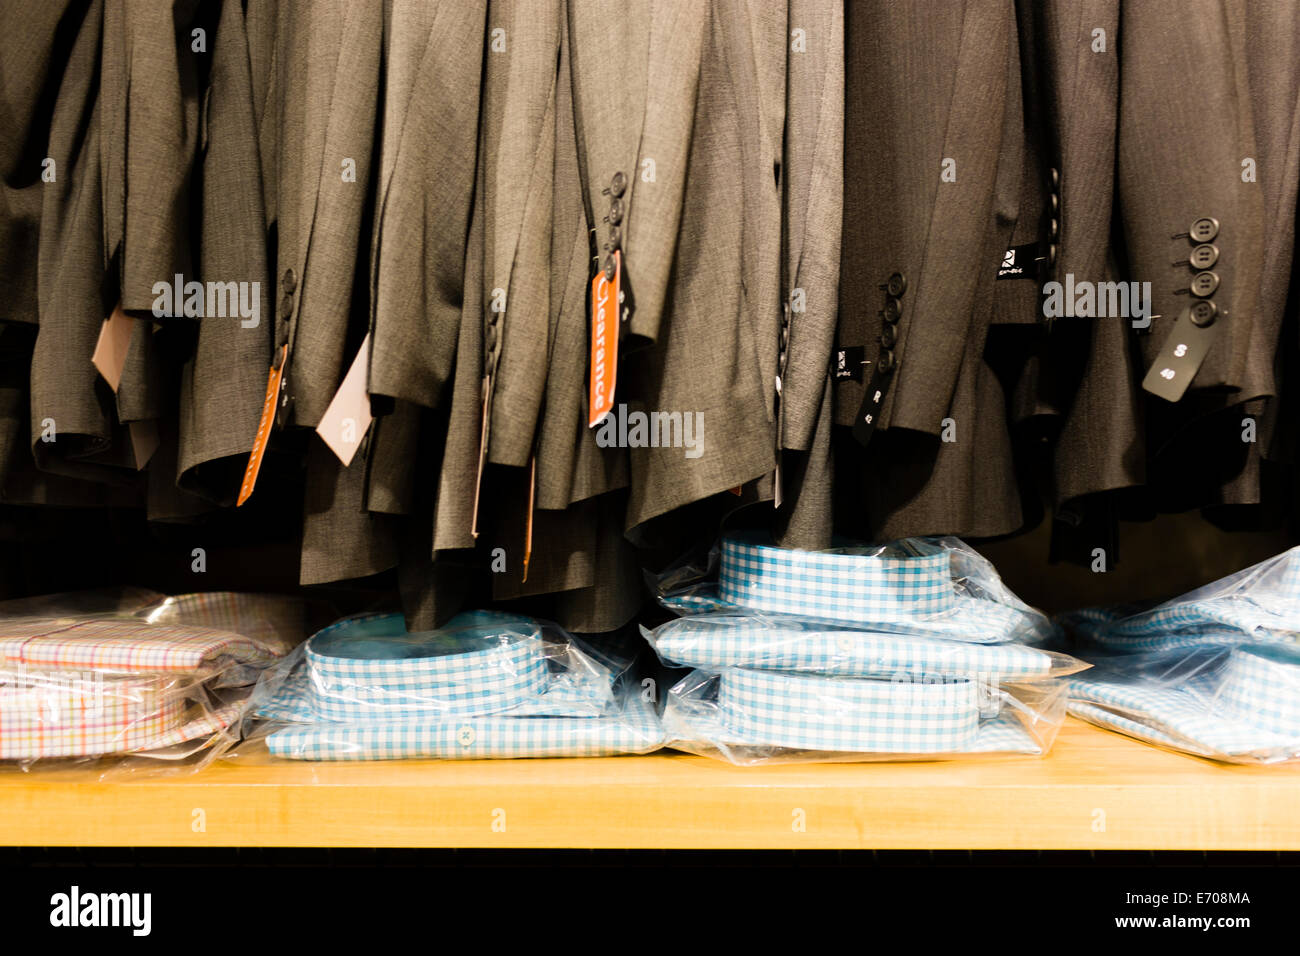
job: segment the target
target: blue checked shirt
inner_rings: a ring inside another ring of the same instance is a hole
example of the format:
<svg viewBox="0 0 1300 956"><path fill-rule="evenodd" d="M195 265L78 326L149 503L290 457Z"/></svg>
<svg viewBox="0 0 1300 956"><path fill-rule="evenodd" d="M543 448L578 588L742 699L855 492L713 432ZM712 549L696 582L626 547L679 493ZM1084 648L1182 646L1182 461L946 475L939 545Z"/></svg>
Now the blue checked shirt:
<svg viewBox="0 0 1300 956"><path fill-rule="evenodd" d="M642 628L643 635L666 663L711 669L728 666L855 677L909 675L967 676L998 680L1034 680L1077 671L1086 665L1068 656L1018 644L977 644L878 630L863 630L766 614L720 611L673 619L652 631Z"/></svg>
<svg viewBox="0 0 1300 956"><path fill-rule="evenodd" d="M1300 649L1276 644L1201 646L1189 651L1159 652L1101 659L1096 669L1069 679L1070 713L1096 724L1159 745L1224 760L1272 762L1300 758Z"/></svg>
<svg viewBox="0 0 1300 956"><path fill-rule="evenodd" d="M683 615L730 609L743 609L872 629L888 633L911 634L979 643L1040 642L1054 635L1053 627L1043 615L1024 604L1002 585L989 563L954 539L908 539L878 548L801 551L774 547L751 533L723 538L718 582L692 585L662 596L661 603Z"/></svg>
<svg viewBox="0 0 1300 956"><path fill-rule="evenodd" d="M663 730L653 704L643 699L638 689L621 689L616 704L608 708L604 716L571 718L504 715L483 715L444 719L425 718L348 723L315 723L289 726L267 737L268 750L277 757L312 760L441 759L603 756L651 752L664 746Z"/></svg>
<svg viewBox="0 0 1300 956"><path fill-rule="evenodd" d="M1079 638L1108 650L1139 651L1165 649L1231 642L1295 642L1300 636L1300 547L1294 549L1169 601L1153 606L1133 605L1084 609L1060 616L1061 622Z"/></svg>
<svg viewBox="0 0 1300 956"><path fill-rule="evenodd" d="M260 719L287 724L266 737L274 755L304 759L384 759L406 757L573 756L654 750L663 742L654 707L627 692L612 670L572 639L557 640L544 634L540 623L519 616L474 612L456 617L441 631L407 635L400 615L369 615L342 621L319 632L269 676L254 701Z"/></svg>
<svg viewBox="0 0 1300 956"><path fill-rule="evenodd" d="M908 539L881 547L812 552L778 549L751 535L732 535L722 540L717 583L676 590L662 600L685 615L644 634L665 662L699 668L671 689L664 713L665 731L674 747L746 764L777 759L839 759L845 755L909 756L1003 751L1040 754L1049 746L1065 710L1063 684L1053 678L1087 666L1072 658L1025 645L1055 634L1048 621L1005 588L989 563L955 539ZM1037 689L1017 696L1001 683L1034 681Z"/></svg>
<svg viewBox="0 0 1300 956"><path fill-rule="evenodd" d="M715 673L695 670L670 691L662 721L669 746L742 764L759 763L774 759L860 759L863 755L895 756L1006 752L1041 754L1051 745L1065 701L1058 681L1046 695L1028 703L1003 690L972 680L957 679L916 682L818 677L727 668Z"/></svg>

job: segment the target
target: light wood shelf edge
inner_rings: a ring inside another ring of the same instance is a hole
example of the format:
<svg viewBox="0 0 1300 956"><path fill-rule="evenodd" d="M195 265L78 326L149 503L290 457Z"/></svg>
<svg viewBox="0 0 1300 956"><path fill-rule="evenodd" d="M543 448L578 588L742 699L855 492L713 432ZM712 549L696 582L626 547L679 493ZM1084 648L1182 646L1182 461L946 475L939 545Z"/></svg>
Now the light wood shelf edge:
<svg viewBox="0 0 1300 956"><path fill-rule="evenodd" d="M1225 766L1169 753L1069 720L1049 757L915 763L798 765L740 768L679 753L596 759L318 764L272 760L222 763L192 776L101 782L92 776L0 773L0 845L54 846L481 847L872 849L1081 849L1298 850L1300 840L1300 766L1260 767Z"/></svg>

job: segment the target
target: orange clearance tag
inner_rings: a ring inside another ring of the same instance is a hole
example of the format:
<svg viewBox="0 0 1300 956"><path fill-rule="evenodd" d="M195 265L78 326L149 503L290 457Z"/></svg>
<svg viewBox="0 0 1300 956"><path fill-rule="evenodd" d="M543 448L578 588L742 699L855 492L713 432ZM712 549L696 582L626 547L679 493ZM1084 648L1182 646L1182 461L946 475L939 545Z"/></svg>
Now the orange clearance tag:
<svg viewBox="0 0 1300 956"><path fill-rule="evenodd" d="M267 389L261 416L236 504L240 506L251 496L259 473L269 436L275 417L276 403L282 377L287 359L288 346L287 342L282 348L278 361L273 364L269 375Z"/></svg>
<svg viewBox="0 0 1300 956"><path fill-rule="evenodd" d="M602 269L592 281L591 292L591 329L588 427L596 427L613 408L617 368L621 278L621 249L613 252L615 268L612 282Z"/></svg>

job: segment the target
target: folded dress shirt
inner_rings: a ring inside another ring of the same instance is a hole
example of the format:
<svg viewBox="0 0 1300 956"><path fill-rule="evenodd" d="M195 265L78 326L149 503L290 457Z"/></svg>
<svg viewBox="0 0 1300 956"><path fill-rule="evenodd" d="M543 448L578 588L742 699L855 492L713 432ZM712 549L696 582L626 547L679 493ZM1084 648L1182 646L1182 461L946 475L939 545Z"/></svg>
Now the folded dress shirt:
<svg viewBox="0 0 1300 956"><path fill-rule="evenodd" d="M515 615L468 611L438 631L406 633L401 614L372 615L344 620L319 632L271 674L258 693L257 717L270 722L266 745L273 755L302 759L359 759L568 756L645 752L662 746L662 733L655 707L623 679L621 662L607 660L554 627Z"/></svg>
<svg viewBox="0 0 1300 956"><path fill-rule="evenodd" d="M1004 587L990 563L955 539L907 539L880 546L838 548L826 551L804 551L774 547L756 533L740 532L723 538L717 579L661 591L660 600L665 607L683 614L740 608L806 619L869 627L873 630L976 642L1043 641L1054 633L1051 623Z"/></svg>
<svg viewBox="0 0 1300 956"><path fill-rule="evenodd" d="M895 632L757 613L717 611L679 618L642 633L664 660L679 665L708 668L731 666L845 676L900 675L957 675L1009 680L1057 676L1081 669L1083 665L1070 656L1016 643L988 644L933 638L925 630L919 635L906 633L902 626Z"/></svg>
<svg viewBox="0 0 1300 956"><path fill-rule="evenodd" d="M1281 554L1174 599L1159 604L1088 608L1061 615L1059 619L1078 641L1109 650L1128 651L1167 649L1238 641L1291 643L1300 639L1300 548L1293 548Z"/></svg>
<svg viewBox="0 0 1300 956"><path fill-rule="evenodd" d="M1300 566L1300 548L1293 549L1159 605L1088 608L1062 615L1060 619L1094 669L1069 679L1070 712L1093 723L1154 744L1205 757L1235 762L1276 762L1300 757Z"/></svg>
<svg viewBox="0 0 1300 956"><path fill-rule="evenodd" d="M1193 754L1236 762L1274 762L1300 758L1300 648L1275 643L1210 646L1099 659L1096 669L1070 679L1070 713L1098 725L1153 743Z"/></svg>
<svg viewBox="0 0 1300 956"><path fill-rule="evenodd" d="M279 656L279 647L233 631L175 623L150 623L135 612L106 617L22 617L0 620L0 759L91 756L161 750L190 742L194 749L210 744L212 735L225 735L244 710L240 686ZM157 755L172 758L188 755L178 751Z"/></svg>
<svg viewBox="0 0 1300 956"><path fill-rule="evenodd" d="M698 584L663 595L664 604L686 615L643 633L665 663L698 667L670 690L662 720L671 746L747 764L779 760L878 758L994 752L1044 753L1064 716L1064 686L1056 677L1086 667L1074 658L1021 643L1054 633L1046 619L1005 589L988 562L953 539L910 539L881 546L815 552L778 549L749 534L724 537L716 583Z"/></svg>

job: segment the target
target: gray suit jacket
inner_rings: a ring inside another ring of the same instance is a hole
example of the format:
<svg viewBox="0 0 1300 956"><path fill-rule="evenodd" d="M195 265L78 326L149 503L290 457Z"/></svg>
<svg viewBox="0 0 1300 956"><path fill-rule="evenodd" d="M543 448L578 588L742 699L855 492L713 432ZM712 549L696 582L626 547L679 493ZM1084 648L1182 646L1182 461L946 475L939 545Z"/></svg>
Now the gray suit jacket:
<svg viewBox="0 0 1300 956"><path fill-rule="evenodd" d="M893 363L870 443L865 449L847 436L837 446L839 525L849 532L881 539L930 532L980 536L1013 532L1022 522L1000 381L984 360L984 342L993 314L995 275L1019 215L1025 150L1015 10L1011 0L969 0L959 3L887 3L882 1L850 4L847 17L845 181L838 346L864 346L867 361ZM850 425L857 415L874 365L858 381L843 379L837 382L835 421ZM887 281L897 273L905 286L895 298L901 313L895 323L886 323Z"/></svg>
<svg viewBox="0 0 1300 956"><path fill-rule="evenodd" d="M1196 270L1186 263L1194 243L1183 236L1200 216L1218 219L1217 260L1209 269L1219 281L1210 298L1219 311L1217 336L1187 393L1175 407L1153 398L1149 440L1152 456L1177 461L1194 453L1208 415L1245 415L1245 402L1259 412L1260 440L1243 449L1236 421L1228 431L1228 446L1210 455L1201 477L1214 474L1225 486L1200 492L1211 503L1257 504L1262 498L1257 458L1271 452L1280 386L1278 368L1294 247L1294 214L1300 169L1300 69L1293 56L1300 47L1300 30L1293 5L1282 2L1245 3L1240 0L1208 0L1190 4L1130 4L1123 7L1117 202L1123 221L1129 278L1152 283L1153 311L1161 316L1143 342L1143 368L1148 369L1169 335L1165 331L1189 300L1186 291ZM1240 475L1231 473L1244 449L1245 459Z"/></svg>
<svg viewBox="0 0 1300 956"><path fill-rule="evenodd" d="M844 12L841 4L825 4L810 0L790 0L784 162L783 273L784 314L789 326L783 356L778 356L781 387L779 411L782 502L777 514L776 537L784 547L829 548L832 522L832 479L831 433L833 392L829 375L837 315L841 232L824 224L838 222L842 216L844 153Z"/></svg>
<svg viewBox="0 0 1300 956"><path fill-rule="evenodd" d="M108 274L103 211L101 113L98 79L103 20L102 4L94 3L79 21L74 18L76 38L63 71L47 153L56 163L57 177L42 188L38 283L40 327L31 359L30 435L37 466L59 474L120 484L140 484L124 429L116 419L114 395L90 362L101 326L117 298Z"/></svg>
<svg viewBox="0 0 1300 956"><path fill-rule="evenodd" d="M628 340L619 365L620 401L633 412L701 415L705 431L701 455L687 459L682 446L633 448L627 527L632 528L676 508L771 473L775 460L774 394L780 328L781 196L775 173L780 163L785 93L785 7L742 2L710 4L674 2L619 8L575 0L569 6L569 35L580 167L598 248L612 240L603 219L610 213L615 175L625 184L617 235L636 308L620 334Z"/></svg>
<svg viewBox="0 0 1300 956"><path fill-rule="evenodd" d="M438 407L447 397L457 350L457 336L466 288L466 244L473 198L486 1L443 0L433 3L398 0L393 3L386 50L380 178L372 250L372 347L369 381L370 394L401 399L426 407Z"/></svg>
<svg viewBox="0 0 1300 956"><path fill-rule="evenodd" d="M249 328L238 317L207 317L199 321L193 353L182 369L179 402L178 484L225 506L234 504L262 412L275 325L276 283L270 272L269 225L273 218L266 173L274 148L275 117L269 109L273 91L269 57L260 52L274 47L278 22L268 0L254 0L248 5L224 0L211 45L211 69L202 118L201 152L198 181L200 186L198 271L201 281L248 283L257 283L258 324Z"/></svg>
<svg viewBox="0 0 1300 956"><path fill-rule="evenodd" d="M1012 0L970 0L940 4L866 0L848 7L846 98L846 167L839 345L867 347L867 358L876 362L889 350L897 366L877 422L877 430L899 427L939 435L943 418L950 416L964 350L983 348L980 327L988 321L990 286L980 298L983 279L1000 261L1005 241L992 231L1005 125L1010 64L1016 42ZM880 286L896 271L906 280L893 348L881 346L885 292ZM836 422L851 425L862 400L866 382L843 381L838 384Z"/></svg>

